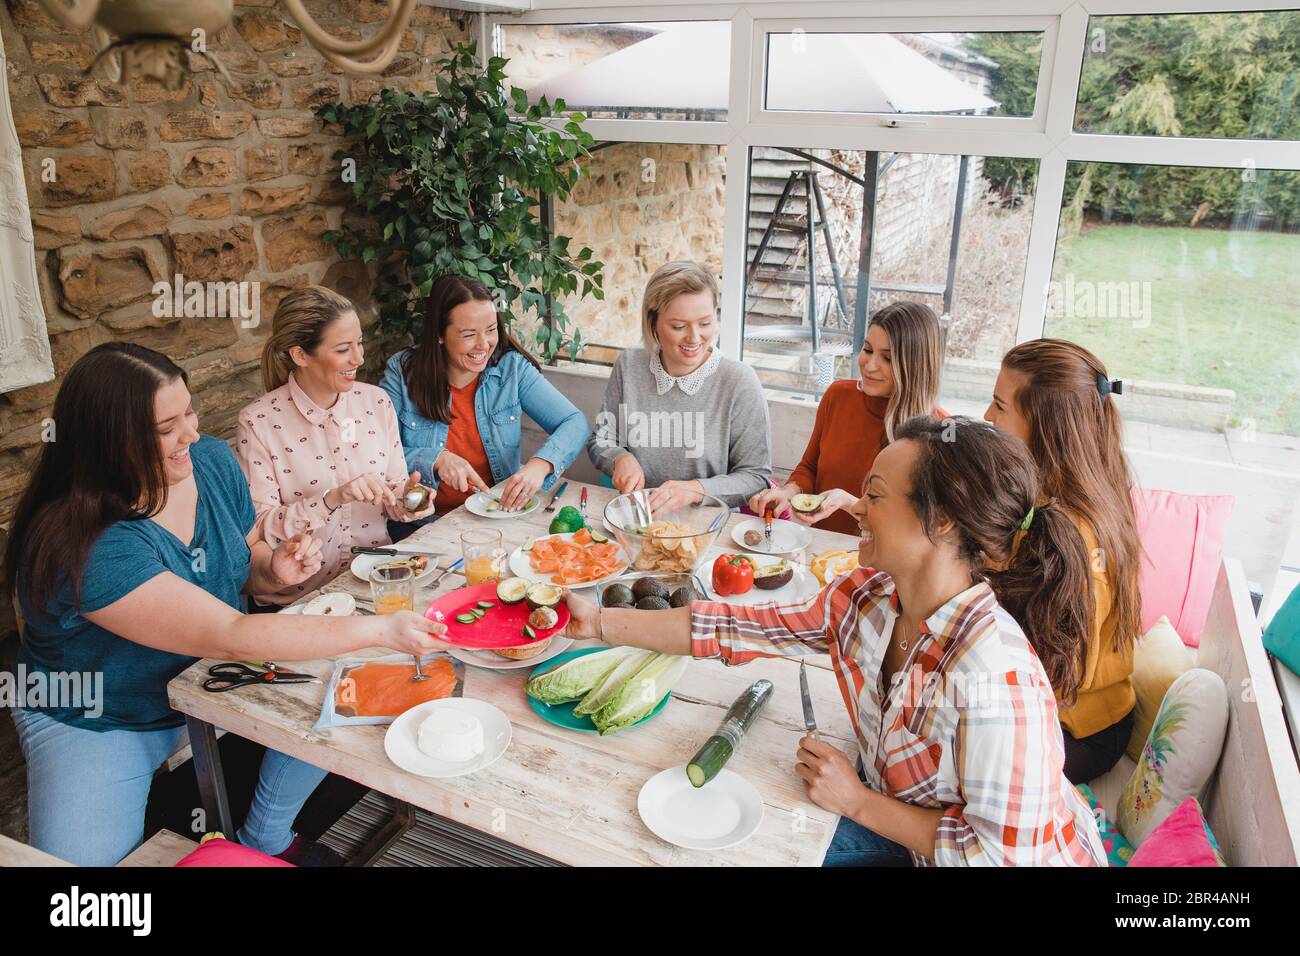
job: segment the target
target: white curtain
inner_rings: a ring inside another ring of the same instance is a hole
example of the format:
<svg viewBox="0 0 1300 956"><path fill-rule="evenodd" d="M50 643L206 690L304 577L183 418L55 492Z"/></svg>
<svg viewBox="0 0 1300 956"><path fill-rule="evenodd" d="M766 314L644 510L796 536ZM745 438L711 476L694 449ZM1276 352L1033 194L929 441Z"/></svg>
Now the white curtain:
<svg viewBox="0 0 1300 956"><path fill-rule="evenodd" d="M0 154L0 393L52 380L54 373L36 269L34 240L20 148L15 129L7 85L7 58L0 38Z"/></svg>

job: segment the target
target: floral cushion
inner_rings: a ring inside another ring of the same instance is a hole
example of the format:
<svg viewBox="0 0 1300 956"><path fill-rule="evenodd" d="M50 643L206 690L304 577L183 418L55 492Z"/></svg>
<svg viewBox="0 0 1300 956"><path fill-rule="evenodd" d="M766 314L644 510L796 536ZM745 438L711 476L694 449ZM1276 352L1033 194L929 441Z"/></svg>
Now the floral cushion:
<svg viewBox="0 0 1300 956"><path fill-rule="evenodd" d="M1120 831L1114 822L1110 819L1101 803L1087 784L1079 784L1076 788L1086 800L1097 822L1109 865L1113 867L1126 867L1134 852L1133 847Z"/></svg>
<svg viewBox="0 0 1300 956"><path fill-rule="evenodd" d="M1167 617L1162 616L1136 644L1134 649L1132 683L1135 694L1134 724L1125 753L1133 760L1138 761L1162 702L1169 688L1177 678L1194 666L1194 653L1187 648Z"/></svg>
<svg viewBox="0 0 1300 956"><path fill-rule="evenodd" d="M1198 800L1189 797L1152 832L1132 856L1129 864L1134 867L1223 867L1227 865L1216 841L1205 819Z"/></svg>
<svg viewBox="0 0 1300 956"><path fill-rule="evenodd" d="M1229 717L1227 691L1221 676L1207 669L1194 668L1181 675L1170 687L1160 707L1134 770L1119 799L1117 810L1119 829L1133 846L1139 848L1151 832L1190 797L1199 797L1219 760Z"/></svg>

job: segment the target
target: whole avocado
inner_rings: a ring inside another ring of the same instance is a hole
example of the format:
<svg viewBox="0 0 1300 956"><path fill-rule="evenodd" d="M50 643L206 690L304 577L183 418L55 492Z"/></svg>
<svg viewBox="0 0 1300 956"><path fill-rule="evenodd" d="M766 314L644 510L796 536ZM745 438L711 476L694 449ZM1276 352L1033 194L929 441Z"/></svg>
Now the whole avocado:
<svg viewBox="0 0 1300 956"><path fill-rule="evenodd" d="M637 601L635 608L642 610L661 610L670 608L669 602L658 596L646 596Z"/></svg>
<svg viewBox="0 0 1300 956"><path fill-rule="evenodd" d="M638 601L648 597L654 597L666 600L669 595L669 589L660 581L652 577L643 577L636 580L632 586L632 592Z"/></svg>
<svg viewBox="0 0 1300 956"><path fill-rule="evenodd" d="M605 588L601 594L601 603L607 607L632 607L636 600L631 589L620 583L614 583Z"/></svg>

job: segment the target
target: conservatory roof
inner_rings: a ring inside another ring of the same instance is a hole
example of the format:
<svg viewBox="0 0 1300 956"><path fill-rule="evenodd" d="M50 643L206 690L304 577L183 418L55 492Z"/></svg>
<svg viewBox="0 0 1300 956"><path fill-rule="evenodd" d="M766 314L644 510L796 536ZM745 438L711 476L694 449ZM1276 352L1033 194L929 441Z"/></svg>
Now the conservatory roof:
<svg viewBox="0 0 1300 956"><path fill-rule="evenodd" d="M777 110L848 112L915 113L978 111L996 106L995 102L888 34L799 33L770 36L767 108ZM571 107L593 107L635 110L664 109L723 111L728 108L730 24L724 22L677 23L648 38L531 88L530 98L562 99Z"/></svg>

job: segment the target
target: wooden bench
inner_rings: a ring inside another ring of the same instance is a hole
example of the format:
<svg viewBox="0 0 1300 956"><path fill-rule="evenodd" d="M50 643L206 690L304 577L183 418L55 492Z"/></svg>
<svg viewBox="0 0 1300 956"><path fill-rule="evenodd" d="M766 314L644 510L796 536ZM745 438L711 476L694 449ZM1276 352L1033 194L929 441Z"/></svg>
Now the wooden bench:
<svg viewBox="0 0 1300 956"><path fill-rule="evenodd" d="M1219 763L1201 798L1208 822L1230 866L1296 866L1300 855L1300 769L1289 737L1279 689L1268 663L1242 563L1226 557L1221 564L1195 665L1219 673L1227 687L1230 720ZM1121 790L1134 770L1135 763L1125 755L1111 771L1090 785L1114 820Z"/></svg>
<svg viewBox="0 0 1300 956"><path fill-rule="evenodd" d="M118 862L117 867L171 867L195 849L197 845L194 841L163 828ZM74 866L68 862L28 845L0 834L0 867L55 867Z"/></svg>

